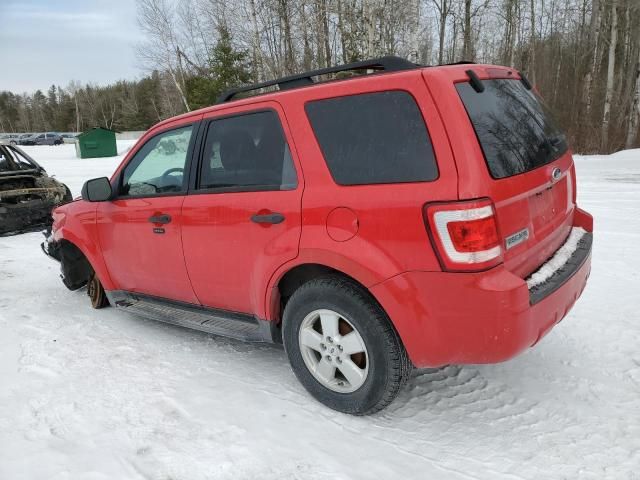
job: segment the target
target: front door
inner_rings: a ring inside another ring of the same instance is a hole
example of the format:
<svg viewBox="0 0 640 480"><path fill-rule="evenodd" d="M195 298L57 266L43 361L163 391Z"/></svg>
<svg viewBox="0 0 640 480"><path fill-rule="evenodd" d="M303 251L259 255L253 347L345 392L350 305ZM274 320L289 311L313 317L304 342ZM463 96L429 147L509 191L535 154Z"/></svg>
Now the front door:
<svg viewBox="0 0 640 480"><path fill-rule="evenodd" d="M303 186L300 171L290 149L290 138L280 106L273 102L266 102L258 106L254 105L216 113L203 127L206 133L199 169L198 179L183 204L184 225L182 234L187 269L195 292L202 305L257 315L264 304L267 282L278 267L297 256L301 229L301 198Z"/></svg>
<svg viewBox="0 0 640 480"><path fill-rule="evenodd" d="M182 249L181 235L182 221L181 208L186 194L188 163L196 137L196 125L189 125L165 131L150 138L131 158L119 176L116 198L109 202L100 203L97 212L97 228L103 255L112 280L120 290L141 293L191 303L197 303L187 275Z"/></svg>

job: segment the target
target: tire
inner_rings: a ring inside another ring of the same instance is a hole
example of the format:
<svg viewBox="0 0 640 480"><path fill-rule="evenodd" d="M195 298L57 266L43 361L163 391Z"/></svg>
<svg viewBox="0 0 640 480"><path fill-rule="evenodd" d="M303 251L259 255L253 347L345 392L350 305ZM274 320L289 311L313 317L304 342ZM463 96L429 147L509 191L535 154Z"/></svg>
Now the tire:
<svg viewBox="0 0 640 480"><path fill-rule="evenodd" d="M87 294L90 299L92 308L97 309L101 309L107 307L109 303L102 285L96 274L92 271L89 277L87 284Z"/></svg>
<svg viewBox="0 0 640 480"><path fill-rule="evenodd" d="M408 379L413 368L402 343L386 314L366 289L343 277L331 275L309 281L296 290L287 303L283 318L283 343L294 373L309 393L321 403L340 412L357 415L368 415L383 409L392 402ZM324 334L335 330L333 316L338 316L338 334L333 338ZM357 336L350 335L355 331L362 343L356 348L352 347ZM332 380L330 372L331 365L335 367ZM349 354L363 347L362 353ZM354 375L353 363L359 368ZM350 372L348 376L342 372ZM318 347L318 337L321 341ZM352 383L349 378L355 379Z"/></svg>

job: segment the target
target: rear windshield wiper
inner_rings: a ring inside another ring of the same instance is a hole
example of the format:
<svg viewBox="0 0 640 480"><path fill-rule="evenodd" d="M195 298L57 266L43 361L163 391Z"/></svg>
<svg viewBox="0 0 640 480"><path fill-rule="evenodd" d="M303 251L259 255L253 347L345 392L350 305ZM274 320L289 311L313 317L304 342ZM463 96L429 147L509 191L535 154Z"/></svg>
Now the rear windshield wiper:
<svg viewBox="0 0 640 480"><path fill-rule="evenodd" d="M473 70L470 69L465 71L465 72L469 78L469 82L472 87L476 92L480 93L484 91L485 87L482 81Z"/></svg>

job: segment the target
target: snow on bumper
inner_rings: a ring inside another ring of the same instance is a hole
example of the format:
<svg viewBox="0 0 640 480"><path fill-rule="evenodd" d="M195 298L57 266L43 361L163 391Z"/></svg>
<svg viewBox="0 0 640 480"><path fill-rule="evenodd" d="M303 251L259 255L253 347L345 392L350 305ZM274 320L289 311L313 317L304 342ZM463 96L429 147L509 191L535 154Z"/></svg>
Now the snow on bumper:
<svg viewBox="0 0 640 480"><path fill-rule="evenodd" d="M371 291L388 313L397 329L415 366L424 367L454 364L496 363L510 359L536 343L567 314L584 289L591 267L592 234L585 231L562 268L555 269L546 281L530 289L525 280L515 275L502 266L481 273L407 272L372 287Z"/></svg>
<svg viewBox="0 0 640 480"><path fill-rule="evenodd" d="M530 295L530 301L532 305L538 303L563 285L584 263L591 252L593 235L580 227L574 227L571 232L568 238L563 245L554 255L551 259L544 264L526 280Z"/></svg>

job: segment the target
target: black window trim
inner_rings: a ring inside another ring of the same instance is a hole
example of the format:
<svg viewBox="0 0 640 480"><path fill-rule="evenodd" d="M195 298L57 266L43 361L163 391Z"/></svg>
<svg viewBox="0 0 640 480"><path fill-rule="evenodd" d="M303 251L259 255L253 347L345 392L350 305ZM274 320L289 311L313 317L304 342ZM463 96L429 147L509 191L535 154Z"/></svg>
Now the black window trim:
<svg viewBox="0 0 640 480"><path fill-rule="evenodd" d="M286 192L295 191L300 188L300 178L299 174L290 144L287 138L286 133L282 119L277 109L269 106L260 106L254 109L238 112L223 113L218 116L210 117L203 119L199 134L199 143L197 149L197 158L192 162L187 195L193 195L258 192L266 191L271 192ZM280 125L284 140L289 150L292 164L296 177L296 184L294 188L287 189L275 188L273 186L259 185L249 185L217 187L203 189L199 188L200 179L201 165L204 159L204 151L210 124L216 121L232 118L267 112L271 112L275 113Z"/></svg>
<svg viewBox="0 0 640 480"><path fill-rule="evenodd" d="M329 173L336 186L345 188L362 187L373 187L379 185L406 185L432 183L440 179L441 174L435 147L428 124L424 116L420 102L410 90L399 88L388 88L388 89L365 91L354 93L341 94L311 99L305 101L303 107L308 125L316 142L317 147L321 154L324 166ZM380 93L385 93L388 92L400 92L408 94L414 102L422 119L433 154L436 175L432 180L412 181L399 182L395 181L357 184L343 184L338 182L334 176L327 162L320 143L307 112L307 105L314 102L339 98Z"/></svg>
<svg viewBox="0 0 640 480"><path fill-rule="evenodd" d="M126 164L122 166L119 173L112 183L112 188L116 193L111 200L118 200L151 198L164 197L183 196L187 195L189 182L191 174L191 165L193 162L193 158L195 151L196 143L201 130L201 121L193 121L158 132L146 140L133 154L129 159ZM192 133L186 155L184 172L183 185L181 190L177 192L169 192L152 194L134 195L124 195L120 194L125 170L138 153L149 142L161 135L177 130L185 128L191 126L192 128Z"/></svg>

